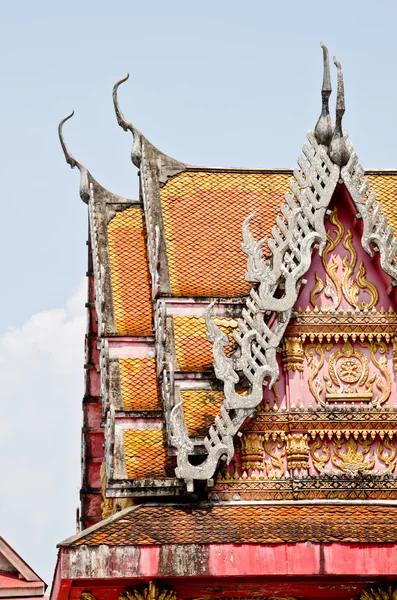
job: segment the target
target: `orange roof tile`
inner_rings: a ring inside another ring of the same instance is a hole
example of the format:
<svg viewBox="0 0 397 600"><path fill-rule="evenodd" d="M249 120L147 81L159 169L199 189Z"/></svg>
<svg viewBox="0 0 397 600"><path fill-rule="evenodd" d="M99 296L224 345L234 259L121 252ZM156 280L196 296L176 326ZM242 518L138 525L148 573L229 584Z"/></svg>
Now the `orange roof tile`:
<svg viewBox="0 0 397 600"><path fill-rule="evenodd" d="M175 457L169 457L167 453L167 447L165 433L165 429L157 430L142 429L144 430L126 430L124 433L124 446L126 470L128 479L156 479L167 477L175 477L174 471L176 464Z"/></svg>
<svg viewBox="0 0 397 600"><path fill-rule="evenodd" d="M154 358L142 359L136 359L128 358L119 360L120 381L123 403L125 411L154 410L161 410L161 406L156 369L156 362Z"/></svg>
<svg viewBox="0 0 397 600"><path fill-rule="evenodd" d="M379 174L375 174L370 172L370 173L366 175L374 192L375 192L377 199L381 204L384 211L388 218L389 223L393 228L395 235L397 235L397 213L396 209L397 195L397 175Z"/></svg>
<svg viewBox="0 0 397 600"><path fill-rule="evenodd" d="M290 173L185 171L170 179L160 190L161 203L163 214L170 279L172 293L177 296L212 296L235 297L248 293L251 285L245 281L246 257L241 250L242 230L242 222L255 211L256 216L250 225L254 235L261 237L269 234L278 214L291 178Z"/></svg>
<svg viewBox="0 0 397 600"><path fill-rule="evenodd" d="M215 417L219 412L224 398L224 392L212 390L181 390L181 397L183 401L183 406L188 435L192 437L204 437L208 432L209 427L212 425Z"/></svg>
<svg viewBox="0 0 397 600"><path fill-rule="evenodd" d="M232 505L194 505L142 505L124 513L120 518L76 539L70 545L74 546L121 545L180 544L277 543L295 543L299 542L326 543L332 542L357 543L397 543L397 506L351 505L264 505L254 504Z"/></svg>
<svg viewBox="0 0 397 600"><path fill-rule="evenodd" d="M179 370L185 372L200 372L213 369L213 363L212 344L206 339L207 329L204 317L177 316L173 318L175 351ZM215 322L230 339L230 343L226 350L226 354L230 355L233 351L236 345L232 336L233 329L237 328L237 321L230 319L215 319Z"/></svg>
<svg viewBox="0 0 397 600"><path fill-rule="evenodd" d="M108 224L108 238L111 284L114 314L117 332L121 335L142 336L152 336L152 305L150 283L145 241L146 231L143 216L143 210L139 208L129 208L116 214Z"/></svg>

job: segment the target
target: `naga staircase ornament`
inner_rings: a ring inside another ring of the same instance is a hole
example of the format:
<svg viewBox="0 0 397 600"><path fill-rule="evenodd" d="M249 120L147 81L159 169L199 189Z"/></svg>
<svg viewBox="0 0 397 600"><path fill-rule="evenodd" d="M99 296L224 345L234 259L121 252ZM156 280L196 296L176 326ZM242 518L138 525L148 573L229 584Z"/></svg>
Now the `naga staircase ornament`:
<svg viewBox="0 0 397 600"><path fill-rule="evenodd" d="M214 369L216 377L223 382L225 398L220 411L204 440L207 457L198 465L190 464L189 455L193 454L194 446L188 436L181 402L175 405L170 414L170 441L178 450L176 476L185 479L188 491L194 491L193 480L211 480L220 459L226 459L228 465L234 454L233 437L263 399L263 386L268 384L271 389L279 374L276 352L281 343L306 272L310 267L313 248L317 244L320 255L326 246L325 216L337 184L344 182L363 222L362 247L372 256L371 244L376 245L380 253L381 268L392 278L393 284L397 282L397 240L393 240L393 232L364 176L364 172L351 145L347 145L342 128L342 119L345 109L343 77L340 63L334 58L338 76L338 93L336 107L336 124L333 130L328 105L331 89L327 48L322 44L324 62L324 76L322 92L322 111L314 132L308 134L308 144L304 144L290 187L292 193L287 193L281 210L282 216L278 217L270 239L255 241L249 230L249 223L254 215L249 216L243 223L243 251L248 257L246 279L254 284L250 292L238 323L238 328L233 334L238 349L233 356L227 356L224 352L230 341L211 318L212 302L205 313L208 332L207 337L213 344ZM240 394L236 389L242 379L249 382L249 390ZM272 257L264 260L262 249L266 241Z"/></svg>

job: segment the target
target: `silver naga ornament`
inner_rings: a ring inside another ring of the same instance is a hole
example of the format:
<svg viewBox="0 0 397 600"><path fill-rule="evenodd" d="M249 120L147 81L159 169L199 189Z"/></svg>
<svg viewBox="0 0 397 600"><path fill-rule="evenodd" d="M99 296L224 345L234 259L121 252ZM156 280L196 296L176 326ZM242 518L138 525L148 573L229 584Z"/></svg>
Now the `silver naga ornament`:
<svg viewBox="0 0 397 600"><path fill-rule="evenodd" d="M322 99L322 111L315 127L314 134L319 144L326 146L329 146L332 138L334 128L329 109L329 98L332 91L329 62L328 50L322 41L320 45L323 51L323 81L321 93Z"/></svg>
<svg viewBox="0 0 397 600"><path fill-rule="evenodd" d="M347 165L350 157L350 151L343 133L342 124L342 119L345 112L345 105L344 88L343 75L341 65L334 56L334 63L337 68L338 87L337 88L336 116L335 129L329 147L329 155L333 163L341 167Z"/></svg>

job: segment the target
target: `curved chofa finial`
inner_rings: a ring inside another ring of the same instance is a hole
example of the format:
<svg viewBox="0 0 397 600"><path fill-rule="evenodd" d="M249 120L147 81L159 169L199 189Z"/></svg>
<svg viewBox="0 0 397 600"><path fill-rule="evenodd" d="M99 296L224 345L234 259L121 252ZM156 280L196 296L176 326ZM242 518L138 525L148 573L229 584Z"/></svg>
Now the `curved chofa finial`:
<svg viewBox="0 0 397 600"><path fill-rule="evenodd" d="M118 123L123 129L125 131L129 130L133 135L133 145L131 153L131 159L134 165L139 168L141 160L142 154L142 135L138 129L129 121L125 118L120 108L118 100L117 92L120 85L125 82L130 78L128 72L127 75L116 83L113 88L113 101L117 119Z"/></svg>
<svg viewBox="0 0 397 600"><path fill-rule="evenodd" d="M82 200L86 203L88 203L90 194L89 189L89 184L88 171L80 162L75 159L68 149L65 143L63 136L63 127L64 123L73 117L74 111L67 116L61 120L58 126L58 132L59 138L66 161L72 168L78 167L81 175L80 182L80 196Z"/></svg>
<svg viewBox="0 0 397 600"><path fill-rule="evenodd" d="M343 134L342 125L342 119L345 112L344 84L341 64L334 58L334 63L337 69L338 85L337 90L336 117L335 128L329 148L329 155L333 163L341 167L345 166L348 162L350 157L350 151L348 148L346 140Z"/></svg>
<svg viewBox="0 0 397 600"><path fill-rule="evenodd" d="M320 45L323 51L323 81L321 93L322 99L322 110L314 131L315 136L318 143L327 146L330 144L333 132L333 125L329 110L329 98L332 91L329 62L328 50L322 41Z"/></svg>
<svg viewBox="0 0 397 600"><path fill-rule="evenodd" d="M120 85L129 79L128 73L127 76L118 81L113 88L113 102L118 123L124 131L131 131L133 138L133 144L131 154L131 160L136 167L140 168L143 155L147 161L153 165L155 164L158 175L158 179L160 184L164 183L171 176L183 171L186 167L186 165L168 156L159 150L145 138L145 137L132 123L125 118L119 106L117 93Z"/></svg>

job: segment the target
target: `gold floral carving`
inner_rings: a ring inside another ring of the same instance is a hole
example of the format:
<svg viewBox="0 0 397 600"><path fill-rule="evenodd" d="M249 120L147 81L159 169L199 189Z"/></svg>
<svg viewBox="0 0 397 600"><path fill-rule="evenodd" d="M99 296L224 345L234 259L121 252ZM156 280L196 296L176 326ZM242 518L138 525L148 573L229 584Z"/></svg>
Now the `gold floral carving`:
<svg viewBox="0 0 397 600"><path fill-rule="evenodd" d="M378 444L377 455L381 462L383 462L387 467L384 473L391 473L395 470L396 464L396 449L393 444L391 438L385 437L383 441Z"/></svg>
<svg viewBox="0 0 397 600"><path fill-rule="evenodd" d="M284 460L286 452L284 439L284 435L282 440L281 438L276 439L270 438L265 442L264 447L268 458L265 458L265 464L266 474L269 479L279 479L283 477L285 473L285 467Z"/></svg>
<svg viewBox="0 0 397 600"><path fill-rule="evenodd" d="M96 600L95 596L90 592L86 591L85 591L80 594L79 600Z"/></svg>
<svg viewBox="0 0 397 600"><path fill-rule="evenodd" d="M374 380L376 387L381 394L381 397L374 397L373 404L380 408L381 405L384 404L391 394L391 379L388 367L386 356L384 356L378 360L376 357L376 353L387 355L388 347L386 343L382 341L373 340L370 342L362 342L361 345L369 349L371 361L383 376L384 380L378 375Z"/></svg>
<svg viewBox="0 0 397 600"><path fill-rule="evenodd" d="M353 244L351 229L346 231L337 214L337 207L335 207L330 215L329 220L334 227L327 230L327 242L322 257L322 263L326 274L324 282L318 273L315 274L315 283L310 294L310 301L313 307L319 309L323 312L334 311L340 307L343 297L353 307L362 310L372 309L378 302L379 296L376 286L366 279L366 270L362 261L359 265L356 277L353 276L357 265L358 256ZM347 253L342 260L342 270L341 275L337 255L332 253L341 241ZM319 306L318 301L321 294L331 301L331 304ZM360 291L365 293L368 297L368 302L358 302Z"/></svg>
<svg viewBox="0 0 397 600"><path fill-rule="evenodd" d="M365 473L371 471L375 464L375 460L374 453L371 449L371 440L361 438L360 443L362 447L362 451L358 449L358 444L354 437L355 436L350 436L343 450L341 446L345 443L343 439L336 439L333 444L333 452L331 456L331 460L334 465L343 472L352 473Z"/></svg>
<svg viewBox="0 0 397 600"><path fill-rule="evenodd" d="M386 587L371 588L364 591L360 596L360 600L397 600L397 587L390 586Z"/></svg>
<svg viewBox="0 0 397 600"><path fill-rule="evenodd" d="M324 379L327 391L326 396L326 401L371 401L373 396L372 387L375 377L368 378L369 372L369 362L367 358L357 347L353 347L351 343L348 341L343 344L342 348L331 354L328 363L328 369L330 378L324 374ZM332 383L337 386L336 390L332 385Z"/></svg>
<svg viewBox="0 0 397 600"><path fill-rule="evenodd" d="M253 469L263 470L264 466L264 445L263 447L264 436L257 434L251 434L241 436L241 450L242 466L243 470Z"/></svg>
<svg viewBox="0 0 397 600"><path fill-rule="evenodd" d="M177 600L177 596L174 591L162 587L158 587L154 581L150 581L149 584L143 587L133 589L133 590L124 592L119 595L118 600Z"/></svg>
<svg viewBox="0 0 397 600"><path fill-rule="evenodd" d="M308 434L295 434L297 433L287 435L286 440L286 448L287 464L289 469L301 468L305 469L309 469L309 455Z"/></svg>
<svg viewBox="0 0 397 600"><path fill-rule="evenodd" d="M305 346L305 353L308 364L312 366L308 381L309 388L316 401L321 405L325 404L321 396L324 389L323 383L318 379L314 381L325 362L325 352L331 350L333 346L332 344L310 343ZM319 358L316 362L314 357L314 351Z"/></svg>
<svg viewBox="0 0 397 600"><path fill-rule="evenodd" d="M333 252L343 237L344 229L342 224L337 217L337 210L336 206L329 217L330 223L336 227L333 231L334 236L333 238L329 228L326 233L327 241L323 253L322 260L327 276L324 283L320 276L316 272L315 276L316 282L314 287L310 294L310 300L314 308L317 306L317 297L322 291L327 298L332 299L332 306L327 308L333 308L335 309L339 306L342 299L342 292L340 283L337 275L338 263L335 255L331 255L330 261L328 264L328 255Z"/></svg>
<svg viewBox="0 0 397 600"><path fill-rule="evenodd" d="M249 597L236 597L232 596L234 597L218 598L214 599L217 600L297 600L297 598L291 597L283 597L279 596L275 597L265 597L261 596ZM197 599L194 600L204 600L201 598Z"/></svg>
<svg viewBox="0 0 397 600"><path fill-rule="evenodd" d="M331 453L327 441L319 436L318 436L313 444L311 445L310 452L312 459L313 464L316 470L321 473L325 468L325 464L329 461L331 457Z"/></svg>
<svg viewBox="0 0 397 600"><path fill-rule="evenodd" d="M304 355L301 338L297 337L285 337L283 341L283 365L285 371L303 371Z"/></svg>
<svg viewBox="0 0 397 600"><path fill-rule="evenodd" d="M340 349L330 355L327 364L329 373L324 373L322 380L317 376L325 363L326 353L332 350L333 344L311 343L306 344L304 352L311 369L308 379L309 390L317 402L323 406L328 402L368 402L373 406L380 408L390 396L391 390L391 379L386 356L377 359L377 353L384 355L388 353L388 347L386 342L373 339L369 341L359 341L358 345L369 350L369 359L358 347L347 340ZM370 362L377 371L370 376L369 372ZM325 388L325 402L322 396Z"/></svg>

